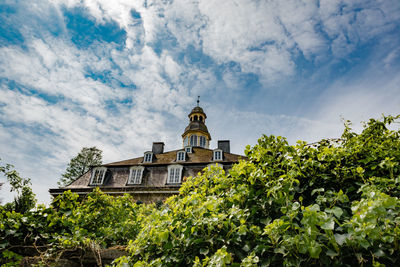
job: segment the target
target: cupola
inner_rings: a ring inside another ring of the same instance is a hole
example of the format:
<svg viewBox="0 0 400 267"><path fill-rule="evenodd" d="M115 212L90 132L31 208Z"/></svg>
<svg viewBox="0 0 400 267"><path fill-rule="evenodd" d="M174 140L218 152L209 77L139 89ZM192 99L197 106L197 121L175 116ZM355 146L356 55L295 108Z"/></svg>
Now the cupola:
<svg viewBox="0 0 400 267"><path fill-rule="evenodd" d="M189 121L189 125L185 129L184 133L182 134L183 142L183 146L184 148L188 146L197 147L209 148L209 142L211 141L211 137L205 124L205 121L207 117L204 111L199 105L199 98L198 96L197 104L188 115Z"/></svg>

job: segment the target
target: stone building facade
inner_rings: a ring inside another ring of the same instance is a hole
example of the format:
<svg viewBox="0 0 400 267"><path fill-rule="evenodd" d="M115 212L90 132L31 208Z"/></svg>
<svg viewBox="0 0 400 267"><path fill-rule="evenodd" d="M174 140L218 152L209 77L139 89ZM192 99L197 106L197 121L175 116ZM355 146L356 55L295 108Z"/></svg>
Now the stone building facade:
<svg viewBox="0 0 400 267"><path fill-rule="evenodd" d="M230 140L222 140L218 141L218 146L214 149L209 148L211 136L205 123L207 117L198 102L196 107L193 108L189 115L189 123L182 135L182 140L183 144L181 149L164 152L164 142L154 142L152 146L152 150L144 152L143 156L139 157L92 167L89 171L67 186L48 190L52 196L56 196L68 190L83 196L89 193L97 186L104 192L111 195L120 195L126 193L131 194L136 200L147 203L163 200L171 195L179 193L179 189L186 177L198 175L203 169L211 164L217 164L226 170L231 169L231 165L246 157L239 155L230 153Z"/></svg>

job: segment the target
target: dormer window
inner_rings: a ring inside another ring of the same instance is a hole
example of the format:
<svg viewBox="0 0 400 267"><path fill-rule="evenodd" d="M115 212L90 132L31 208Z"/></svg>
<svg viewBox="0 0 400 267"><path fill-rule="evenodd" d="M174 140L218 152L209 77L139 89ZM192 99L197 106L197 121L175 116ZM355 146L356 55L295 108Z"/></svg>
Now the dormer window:
<svg viewBox="0 0 400 267"><path fill-rule="evenodd" d="M192 147L190 146L186 146L185 149L186 153L192 153Z"/></svg>
<svg viewBox="0 0 400 267"><path fill-rule="evenodd" d="M105 175L107 170L107 168L105 167L96 167L98 168L94 168L92 171L90 182L90 185L99 185L103 184Z"/></svg>
<svg viewBox="0 0 400 267"><path fill-rule="evenodd" d="M151 163L153 158L153 153L151 152L145 152L144 156L143 163Z"/></svg>
<svg viewBox="0 0 400 267"><path fill-rule="evenodd" d="M169 166L168 167L168 173L167 184L177 184L181 183L181 179L183 167L182 165L171 165Z"/></svg>
<svg viewBox="0 0 400 267"><path fill-rule="evenodd" d="M144 168L143 166L135 166L130 168L130 173L128 181L128 184L141 184L142 180L142 179Z"/></svg>
<svg viewBox="0 0 400 267"><path fill-rule="evenodd" d="M217 149L213 151L213 161L221 161L222 159L222 151L221 149Z"/></svg>
<svg viewBox="0 0 400 267"><path fill-rule="evenodd" d="M177 154L177 161L185 161L186 154L185 151L178 151Z"/></svg>

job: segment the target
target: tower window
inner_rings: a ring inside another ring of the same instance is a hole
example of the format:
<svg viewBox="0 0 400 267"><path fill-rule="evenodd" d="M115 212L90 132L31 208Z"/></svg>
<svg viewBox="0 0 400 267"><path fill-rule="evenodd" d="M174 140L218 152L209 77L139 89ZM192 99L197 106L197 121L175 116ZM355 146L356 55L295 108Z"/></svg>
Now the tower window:
<svg viewBox="0 0 400 267"><path fill-rule="evenodd" d="M138 166L130 168L130 176L129 174L128 184L141 184L142 180L143 173L144 167L140 166Z"/></svg>
<svg viewBox="0 0 400 267"><path fill-rule="evenodd" d="M188 142L189 142L189 138L187 137L185 137L184 140L184 147L189 145Z"/></svg>
<svg viewBox="0 0 400 267"><path fill-rule="evenodd" d="M190 138L190 146L197 146L197 135L191 135Z"/></svg>
<svg viewBox="0 0 400 267"><path fill-rule="evenodd" d="M181 183L181 179L183 166L179 165L171 165L169 166L168 167L168 175L167 184L176 184Z"/></svg>
<svg viewBox="0 0 400 267"><path fill-rule="evenodd" d="M203 122L203 117L201 116L199 116L200 120L199 118L200 122Z"/></svg>
<svg viewBox="0 0 400 267"><path fill-rule="evenodd" d="M103 184L105 175L107 169L104 167L97 167L99 168L94 168L92 171L92 173L90 181L90 185L99 185Z"/></svg>
<svg viewBox="0 0 400 267"><path fill-rule="evenodd" d="M145 152L144 157L143 163L151 163L153 158L153 153L151 152Z"/></svg>
<svg viewBox="0 0 400 267"><path fill-rule="evenodd" d="M185 154L186 156L185 151L178 151L177 154L177 161L185 161Z"/></svg>
<svg viewBox="0 0 400 267"><path fill-rule="evenodd" d="M197 121L198 119L197 115L194 116L194 121Z"/></svg>
<svg viewBox="0 0 400 267"><path fill-rule="evenodd" d="M206 138L204 136L200 136L199 139L199 146L204 148L206 145Z"/></svg>
<svg viewBox="0 0 400 267"><path fill-rule="evenodd" d="M221 161L222 159L222 150L218 149L216 150L214 150L213 153L213 160L216 161Z"/></svg>

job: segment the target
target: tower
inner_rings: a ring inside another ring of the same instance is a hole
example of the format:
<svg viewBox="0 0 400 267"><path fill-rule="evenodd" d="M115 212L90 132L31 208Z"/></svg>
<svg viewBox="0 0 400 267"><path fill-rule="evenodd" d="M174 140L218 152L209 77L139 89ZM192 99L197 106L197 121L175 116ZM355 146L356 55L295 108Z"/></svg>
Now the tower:
<svg viewBox="0 0 400 267"><path fill-rule="evenodd" d="M188 115L189 119L189 125L185 129L184 133L182 134L183 142L183 146L184 148L188 146L197 147L209 148L209 142L211 141L211 137L206 125L205 126L205 121L207 117L203 110L199 105L199 98L198 96L197 104Z"/></svg>

